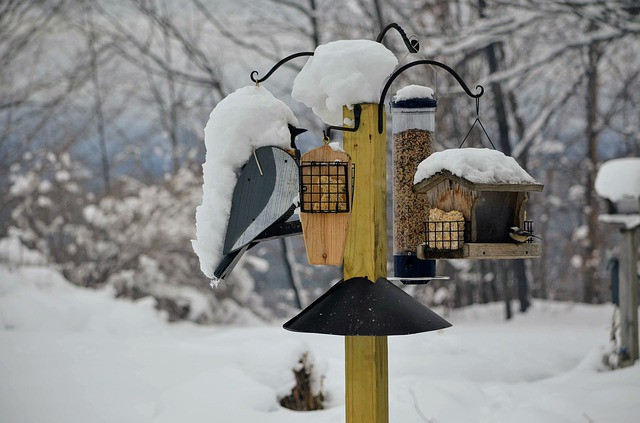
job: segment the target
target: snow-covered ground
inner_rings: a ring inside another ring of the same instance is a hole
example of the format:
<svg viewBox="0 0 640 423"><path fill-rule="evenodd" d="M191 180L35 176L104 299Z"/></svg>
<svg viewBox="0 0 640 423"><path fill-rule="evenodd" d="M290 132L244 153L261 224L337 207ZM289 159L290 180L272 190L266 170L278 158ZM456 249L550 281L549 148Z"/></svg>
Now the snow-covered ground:
<svg viewBox="0 0 640 423"><path fill-rule="evenodd" d="M70 285L56 270L37 264L16 269L0 264L0 421L10 423L35 422L138 422L267 422L335 422L344 420L344 350L342 337L289 333L277 326L233 328L225 327L200 327L189 324L167 324L149 300L134 302L114 300L110 292L86 290ZM503 322L501 304L465 308L447 317L455 326L441 332L389 338L390 422L640 422L640 365L617 371L601 371L600 358L608 337L612 306L590 306L537 301L526 315L518 315L511 323ZM324 387L329 397L327 410L315 412L294 412L279 407L277 396L288 392L293 383L292 367L304 351L310 351L324 378Z"/></svg>

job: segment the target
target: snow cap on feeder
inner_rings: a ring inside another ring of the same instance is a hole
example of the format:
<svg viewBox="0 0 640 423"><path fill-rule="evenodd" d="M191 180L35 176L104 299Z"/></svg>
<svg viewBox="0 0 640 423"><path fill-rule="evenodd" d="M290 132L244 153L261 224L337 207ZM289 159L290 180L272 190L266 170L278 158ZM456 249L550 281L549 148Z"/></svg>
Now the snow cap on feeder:
<svg viewBox="0 0 640 423"><path fill-rule="evenodd" d="M218 103L210 114L209 120L204 130L205 144L207 151L203 171L204 180L202 202L196 209L196 239L192 240L192 246L199 258L202 272L209 278L224 278L231 270L245 251L261 240L282 236L286 233L299 232L299 222L288 225L283 223L295 208L293 202L298 190L298 170L294 159L287 153L298 130L295 126L298 122L290 108L262 86L247 86L237 90Z"/></svg>
<svg viewBox="0 0 640 423"><path fill-rule="evenodd" d="M594 185L595 189L599 196L607 200L609 209L609 214L635 214L640 213L640 158L634 157L627 157L609 160L602 164L597 174Z"/></svg>
<svg viewBox="0 0 640 423"><path fill-rule="evenodd" d="M306 105L328 125L343 125L343 106L350 108L359 103L377 103L380 95L380 88L399 62L394 54L381 43L369 40L339 40L320 45L315 49L313 57L309 58L303 68L295 78L291 94L292 98Z"/></svg>
<svg viewBox="0 0 640 423"><path fill-rule="evenodd" d="M599 215L599 220L604 223L616 224L630 230L640 225L640 158L631 157L610 160L602 164L597 174L594 185L596 191L607 203L607 214Z"/></svg>
<svg viewBox="0 0 640 423"><path fill-rule="evenodd" d="M533 233L533 222L526 219L526 206L529 192L542 191L543 186L518 165L515 159L495 150L471 148L457 148L434 153L419 165L414 178L414 192L426 194L430 207L429 213L425 228L425 241L419 249L419 256L429 258L465 258L498 259L532 258L541 257L541 243L516 243L509 234L510 228L517 227Z"/></svg>
<svg viewBox="0 0 640 423"><path fill-rule="evenodd" d="M423 241L423 217L427 208L424 195L417 194L412 190L414 174L419 163L433 152L434 142L436 102L434 92L429 86L409 85L399 90L392 99L391 106L393 137L393 221L394 253L394 276L407 281L412 280L415 284L420 278L435 277L435 261L418 259L417 254L418 247ZM428 280L423 278L422 283Z"/></svg>
<svg viewBox="0 0 640 423"><path fill-rule="evenodd" d="M396 92L391 101L391 106L393 133L397 133L411 129L420 129L435 132L435 114L437 103L433 89L429 87L417 85L410 85L402 88Z"/></svg>
<svg viewBox="0 0 640 423"><path fill-rule="evenodd" d="M385 278L380 278L374 283L367 278L358 277L340 281L296 316L283 325L289 331L350 336L378 336L403 335L438 330L450 327L450 323Z"/></svg>

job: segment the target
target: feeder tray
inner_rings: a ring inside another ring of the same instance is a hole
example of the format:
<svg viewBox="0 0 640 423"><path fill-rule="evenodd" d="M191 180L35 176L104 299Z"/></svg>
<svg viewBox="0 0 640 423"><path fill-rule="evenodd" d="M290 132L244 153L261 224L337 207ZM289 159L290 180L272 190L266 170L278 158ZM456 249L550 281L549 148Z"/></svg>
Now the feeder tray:
<svg viewBox="0 0 640 423"><path fill-rule="evenodd" d="M432 250L427 248L426 242L418 247L418 257L424 257L430 259L515 259L540 258L542 254L542 244L538 243L465 243L461 249L455 250Z"/></svg>

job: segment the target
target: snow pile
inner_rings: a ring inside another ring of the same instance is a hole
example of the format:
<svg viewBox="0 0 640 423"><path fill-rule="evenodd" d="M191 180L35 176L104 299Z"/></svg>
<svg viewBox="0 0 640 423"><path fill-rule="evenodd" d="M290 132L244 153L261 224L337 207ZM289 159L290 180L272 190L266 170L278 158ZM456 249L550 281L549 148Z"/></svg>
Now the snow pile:
<svg viewBox="0 0 640 423"><path fill-rule="evenodd" d="M0 263L0 385L0 406L3 421L16 423L47 422L203 422L326 423L344 420L344 338L309 334L293 334L278 327L236 328L197 327L190 324L168 325L152 307L150 299L132 303L111 298L103 291L87 290L70 285L57 271L41 266L9 270ZM503 320L504 304L496 303L452 310L447 318L455 325L443 331L389 338L389 420L401 422L535 422L556 423L589 421L606 422L633 422L640 413L640 365L611 372L603 371L602 358L610 329L612 305L585 305L536 301L525 315L519 313L508 323ZM289 393L294 383L292 369L305 351L312 356L326 395L326 410L311 412L294 412L279 407L278 398Z"/></svg>
<svg viewBox="0 0 640 423"><path fill-rule="evenodd" d="M166 329L166 315L155 309L155 300L149 296L134 302L114 299L114 294L110 289L101 290L85 289L72 284L56 270L47 266L31 264L27 267L9 268L0 264L0 331L45 333L137 334L157 333ZM9 243L0 242L0 252L4 252ZM5 408L0 403L0 409Z"/></svg>
<svg viewBox="0 0 640 423"><path fill-rule="evenodd" d="M394 101L398 101L414 99L434 99L434 92L432 88L424 86L416 85L410 85L404 87L397 91L396 95L393 98Z"/></svg>
<svg viewBox="0 0 640 423"><path fill-rule="evenodd" d="M193 248L199 258L202 272L209 278L213 278L213 273L221 255L224 238L231 206L231 201L237 177L236 172L251 156L252 149L270 145L290 148L290 133L287 124L296 125L297 120L287 105L274 97L269 91L260 86L248 86L237 90L218 103L211 113L209 120L204 130L207 153L203 169L204 182L202 204L196 208L196 239L191 241Z"/></svg>
<svg viewBox="0 0 640 423"><path fill-rule="evenodd" d="M8 263L16 265L44 265L47 261L44 255L37 251L26 248L17 237L8 237L6 238L0 239L0 263Z"/></svg>
<svg viewBox="0 0 640 423"><path fill-rule="evenodd" d="M414 184L429 178L442 171L447 170L454 175L465 179L472 183L485 184L507 183L516 184L534 184L539 183L519 166L515 159L496 150L472 148L450 149L434 153L420 163L414 177Z"/></svg>
<svg viewBox="0 0 640 423"><path fill-rule="evenodd" d="M380 43L368 40L340 40L318 46L314 52L314 56L309 59L294 81L292 97L308 106L326 123L330 125L342 125L342 106L351 106L358 103L377 103L385 80L393 71L398 62L393 53Z"/></svg>
<svg viewBox="0 0 640 423"><path fill-rule="evenodd" d="M618 202L627 198L636 199L640 199L640 158L630 157L610 160L602 164L595 179L595 189L599 196L610 200L614 202Z"/></svg>

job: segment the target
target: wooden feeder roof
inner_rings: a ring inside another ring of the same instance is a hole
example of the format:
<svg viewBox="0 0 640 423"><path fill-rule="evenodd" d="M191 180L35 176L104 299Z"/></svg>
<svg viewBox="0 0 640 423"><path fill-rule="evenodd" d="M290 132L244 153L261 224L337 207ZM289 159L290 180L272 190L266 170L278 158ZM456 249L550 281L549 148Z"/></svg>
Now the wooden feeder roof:
<svg viewBox="0 0 640 423"><path fill-rule="evenodd" d="M492 191L515 192L542 191L543 186L527 173L517 162L513 157L507 156L500 151L483 148L456 148L435 152L420 163L414 176L414 191L418 193L425 193L447 179L471 191Z"/></svg>
<svg viewBox="0 0 640 423"><path fill-rule="evenodd" d="M446 180L452 181L472 191L487 191L518 192L538 192L543 190L544 185L537 182L533 183L510 182L496 181L489 183L480 183L471 181L463 177L455 175L450 170L443 170L413 185L413 190L417 193L426 193L437 186L442 182Z"/></svg>

